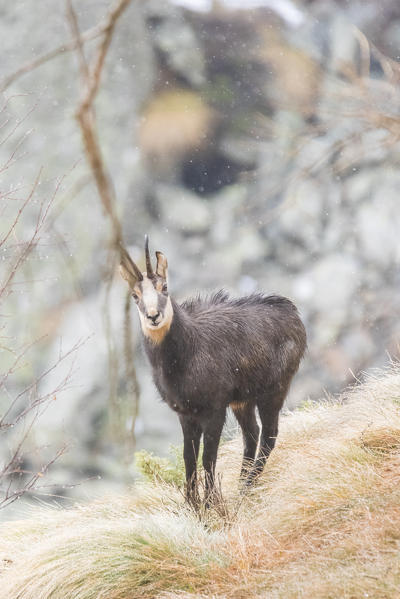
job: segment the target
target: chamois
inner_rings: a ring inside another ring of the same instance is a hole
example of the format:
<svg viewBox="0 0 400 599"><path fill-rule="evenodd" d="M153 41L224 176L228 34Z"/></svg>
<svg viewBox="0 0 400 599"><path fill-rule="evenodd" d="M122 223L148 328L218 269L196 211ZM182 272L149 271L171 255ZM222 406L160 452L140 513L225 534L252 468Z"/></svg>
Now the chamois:
<svg viewBox="0 0 400 599"><path fill-rule="evenodd" d="M306 331L295 306L289 299L275 295L268 296L258 293L232 300L225 291L219 291L210 297L189 299L179 304L170 297L168 290L167 259L161 252L156 252L157 263L155 273L152 269L147 235L145 241L146 272L141 272L124 249L120 267L121 274L128 283L139 314L146 352L152 367L154 381L163 400L178 414L183 432L184 446L183 452L186 472L186 493L189 501L197 501L196 468L201 435L203 435L203 463L205 474L205 493L207 502L211 499L215 485L215 469L218 447L228 405L230 406L242 430L244 446L241 479L244 485L250 485L262 471L277 438L279 413L306 347ZM262 427L259 450L256 454L260 433L255 412L257 406Z"/></svg>

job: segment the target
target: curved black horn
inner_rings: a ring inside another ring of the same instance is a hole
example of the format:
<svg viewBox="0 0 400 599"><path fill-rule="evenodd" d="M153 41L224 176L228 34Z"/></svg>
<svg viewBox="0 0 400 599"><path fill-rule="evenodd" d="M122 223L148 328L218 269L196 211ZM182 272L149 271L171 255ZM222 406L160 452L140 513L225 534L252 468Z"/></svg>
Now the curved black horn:
<svg viewBox="0 0 400 599"><path fill-rule="evenodd" d="M154 273L152 268L151 261L148 244L148 236L146 233L145 238L145 253L146 265L147 275L150 279L154 277Z"/></svg>

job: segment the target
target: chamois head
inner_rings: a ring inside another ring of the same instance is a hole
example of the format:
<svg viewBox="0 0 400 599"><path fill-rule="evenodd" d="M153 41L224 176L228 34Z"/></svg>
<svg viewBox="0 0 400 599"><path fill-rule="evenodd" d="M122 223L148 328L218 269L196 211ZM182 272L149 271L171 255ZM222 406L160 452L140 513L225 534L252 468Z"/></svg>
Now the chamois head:
<svg viewBox="0 0 400 599"><path fill-rule="evenodd" d="M153 270L148 245L148 238L146 234L145 239L145 248L146 272L142 273L130 257L127 251L123 248L120 268L120 272L123 278L128 282L132 296L137 306L143 332L149 339L155 343L160 343L169 329L172 321L173 311L171 302L168 292L167 270L168 266L166 257L160 252L156 252L157 263L155 273Z"/></svg>

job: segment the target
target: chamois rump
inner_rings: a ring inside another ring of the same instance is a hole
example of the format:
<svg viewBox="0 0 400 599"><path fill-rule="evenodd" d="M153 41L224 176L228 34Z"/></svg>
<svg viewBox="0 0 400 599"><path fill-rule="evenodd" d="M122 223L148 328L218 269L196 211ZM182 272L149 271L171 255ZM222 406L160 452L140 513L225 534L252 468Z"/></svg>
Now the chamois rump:
<svg viewBox="0 0 400 599"><path fill-rule="evenodd" d="M201 436L203 435L203 457L206 502L211 499L215 485L215 469L218 447L228 406L232 409L242 431L244 446L241 479L244 485L250 485L261 473L277 438L279 413L306 347L305 329L294 304L287 298L275 295L255 294L231 300L226 292L220 291L209 297L189 299L179 305L168 293L167 258L160 252L156 252L157 264L153 272L146 235L145 242L146 272L141 272L126 251L122 250L120 273L128 283L139 314L146 352L152 367L154 381L162 398L178 415L183 432L184 446L183 450L186 474L186 493L189 501L197 501L196 467ZM256 407L262 424L261 437L256 417Z"/></svg>

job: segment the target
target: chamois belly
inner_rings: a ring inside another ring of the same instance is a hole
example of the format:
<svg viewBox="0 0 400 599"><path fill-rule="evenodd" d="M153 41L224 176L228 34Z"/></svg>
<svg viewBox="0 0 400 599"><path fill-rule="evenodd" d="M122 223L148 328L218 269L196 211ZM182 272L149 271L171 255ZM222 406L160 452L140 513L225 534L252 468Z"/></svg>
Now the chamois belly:
<svg viewBox="0 0 400 599"><path fill-rule="evenodd" d="M177 377L170 381L163 375L162 380L155 381L163 400L166 402L171 409L180 414L189 414L194 416L212 412L215 409L220 409L228 406L233 394L233 380L229 381L220 381L221 377L215 376L208 380L208 377L201 378L201 382L190 380L187 376Z"/></svg>

